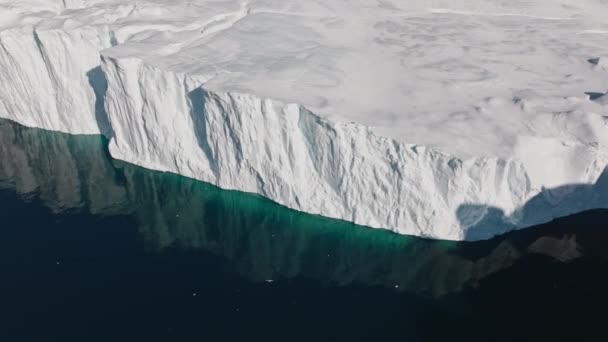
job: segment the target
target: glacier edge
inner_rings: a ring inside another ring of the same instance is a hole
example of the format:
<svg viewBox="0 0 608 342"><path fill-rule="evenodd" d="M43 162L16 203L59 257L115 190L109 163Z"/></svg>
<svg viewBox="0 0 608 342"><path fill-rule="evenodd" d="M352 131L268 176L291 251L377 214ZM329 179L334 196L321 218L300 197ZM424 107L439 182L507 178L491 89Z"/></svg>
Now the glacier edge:
<svg viewBox="0 0 608 342"><path fill-rule="evenodd" d="M584 183L545 189L537 178L530 176L527 163L521 160L484 157L461 159L428 147L409 144L379 136L363 125L330 120L315 114L303 106L236 92L218 92L206 89L205 85L214 75L188 75L160 69L137 58L121 58L102 52L113 45L113 35L108 27L80 28L74 31L59 29L37 30L33 25L0 31L0 75L13 83L0 89L0 116L26 125L75 134L106 134L110 139L111 157L156 170L171 172L214 184L221 188L257 193L289 208L404 234L451 240L472 240L485 239L509 230L546 222L554 218L597 207L608 207L608 185L603 176L608 160L605 152L597 146L581 144L572 148L573 154L585 153ZM79 49L78 59L72 56L71 49Z"/></svg>

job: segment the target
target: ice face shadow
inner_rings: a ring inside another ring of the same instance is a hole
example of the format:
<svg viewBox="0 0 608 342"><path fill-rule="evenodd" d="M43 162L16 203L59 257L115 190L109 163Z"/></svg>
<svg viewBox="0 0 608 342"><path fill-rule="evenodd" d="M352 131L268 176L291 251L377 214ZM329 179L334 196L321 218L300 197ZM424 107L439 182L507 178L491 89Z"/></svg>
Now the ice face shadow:
<svg viewBox="0 0 608 342"><path fill-rule="evenodd" d="M208 139L208 130L206 116L206 95L202 88L197 88L188 94L188 98L190 102L192 120L198 145L205 155L210 163L211 169L217 179L219 176L218 164Z"/></svg>
<svg viewBox="0 0 608 342"><path fill-rule="evenodd" d="M97 66L86 73L90 85L95 95L95 116L100 132L109 139L114 135L110 122L109 117L105 109L105 99L108 87L106 76L100 66Z"/></svg>
<svg viewBox="0 0 608 342"><path fill-rule="evenodd" d="M538 194L529 200L512 215L506 215L502 209L482 204L464 204L459 206L456 213L462 227L466 227L465 240L484 240L514 230L533 226L549 222L559 217L563 217L596 208L608 208L608 167L606 167L595 184L571 184L543 190Z"/></svg>

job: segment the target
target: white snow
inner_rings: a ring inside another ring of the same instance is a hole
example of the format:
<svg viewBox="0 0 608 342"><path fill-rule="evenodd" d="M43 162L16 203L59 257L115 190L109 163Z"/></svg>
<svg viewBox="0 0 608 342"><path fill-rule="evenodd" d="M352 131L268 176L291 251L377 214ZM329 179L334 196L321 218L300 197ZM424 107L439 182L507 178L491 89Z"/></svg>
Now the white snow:
<svg viewBox="0 0 608 342"><path fill-rule="evenodd" d="M264 0L238 1L99 0L81 1L0 0L0 116L31 126L79 134L105 134L110 137L111 156L149 168L178 173L226 188L257 193L291 208L401 233L444 239L480 239L591 208L608 207L608 181L601 176L608 163L608 71L608 4L605 0L435 1L392 2L387 0L326 1Z"/></svg>

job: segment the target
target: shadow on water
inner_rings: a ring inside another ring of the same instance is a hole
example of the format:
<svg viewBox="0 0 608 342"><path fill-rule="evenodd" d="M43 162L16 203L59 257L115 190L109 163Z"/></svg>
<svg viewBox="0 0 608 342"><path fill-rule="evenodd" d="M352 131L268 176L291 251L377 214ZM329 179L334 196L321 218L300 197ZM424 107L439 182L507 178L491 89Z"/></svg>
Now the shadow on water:
<svg viewBox="0 0 608 342"><path fill-rule="evenodd" d="M439 241L402 236L385 231L361 227L345 222L306 214L284 208L258 196L219 189L213 186L177 175L146 170L123 162L109 160L104 152L106 138L91 136L75 136L22 127L7 121L0 121L0 187L19 193L24 198L38 198L56 213L73 212L87 212L105 217L126 216L133 217L150 253L166 249L203 250L228 260L232 268L254 282L303 277L334 286L353 284L380 286L415 294L437 297L475 286L484 279L512 266L529 255L543 255L559 261L571 261L587 252L578 236L601 230L595 222L586 228L558 222L572 222L567 219L537 228L514 232L491 240L472 243ZM505 224L504 214L499 209L472 206L462 209L464 220L477 219L478 223L469 230L471 235L492 225ZM596 186L568 188L569 200L563 204L579 209L574 202L595 194L598 200L605 200L605 195L596 191L606 180L603 176ZM545 219L533 215L551 199L549 192L532 199L523 210L527 220ZM606 210L583 215L606 215Z"/></svg>
<svg viewBox="0 0 608 342"><path fill-rule="evenodd" d="M479 242L446 242L403 236L289 210L257 196L218 189L207 184L176 175L152 171L109 159L105 151L107 139L97 136L75 136L29 128L0 120L0 296L0 341L56 341L187 341L207 339L212 341L273 340L393 341L476 340L543 340L568 338L576 340L603 326L603 315L583 314L593 306L603 309L608 302L608 274L604 271L608 262L608 210L594 210ZM501 223L502 212L481 207L483 215L464 218L489 223ZM530 201L526 208L533 209L559 197L553 191ZM593 186L568 189L574 198L596 192Z"/></svg>

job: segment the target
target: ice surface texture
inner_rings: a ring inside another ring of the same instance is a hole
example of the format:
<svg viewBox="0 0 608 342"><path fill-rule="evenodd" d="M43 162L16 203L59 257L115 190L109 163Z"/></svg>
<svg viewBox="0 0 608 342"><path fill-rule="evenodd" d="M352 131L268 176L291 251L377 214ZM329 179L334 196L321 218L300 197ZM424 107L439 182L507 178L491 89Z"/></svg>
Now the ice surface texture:
<svg viewBox="0 0 608 342"><path fill-rule="evenodd" d="M0 0L0 116L31 126L77 134L104 134L110 138L111 156L152 169L174 172L230 189L256 193L294 209L412 235L455 240L482 239L591 208L608 206L608 148L608 63L608 4L602 0L570 1L414 1L406 5L396 1L218 1Z"/></svg>

